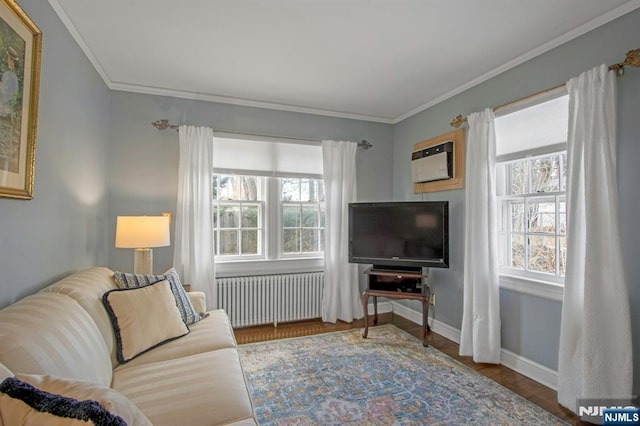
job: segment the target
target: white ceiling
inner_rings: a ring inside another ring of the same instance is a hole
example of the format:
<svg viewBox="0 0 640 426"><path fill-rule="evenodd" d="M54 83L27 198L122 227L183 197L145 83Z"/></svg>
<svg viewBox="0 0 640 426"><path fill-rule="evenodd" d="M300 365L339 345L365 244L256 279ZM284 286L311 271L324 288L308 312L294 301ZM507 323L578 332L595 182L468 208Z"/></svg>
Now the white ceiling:
<svg viewBox="0 0 640 426"><path fill-rule="evenodd" d="M111 89L157 94L392 123L397 122L573 38L639 7L639 0L234 0L48 0Z"/></svg>

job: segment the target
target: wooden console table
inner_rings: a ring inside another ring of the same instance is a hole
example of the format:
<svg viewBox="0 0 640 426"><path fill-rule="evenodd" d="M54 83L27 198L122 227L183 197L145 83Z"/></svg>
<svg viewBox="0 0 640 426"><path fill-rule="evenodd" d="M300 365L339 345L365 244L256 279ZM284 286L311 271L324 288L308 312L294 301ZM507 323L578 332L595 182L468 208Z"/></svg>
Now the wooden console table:
<svg viewBox="0 0 640 426"><path fill-rule="evenodd" d="M423 283L424 276L420 273L414 272L395 270L369 268L364 272L368 277L368 282L367 289L363 292L362 301L364 312L364 322L365 326L362 338L366 338L368 334L368 298L373 296L374 313L373 326L377 325L378 320L377 303L377 297L383 297L390 299L403 299L418 300L422 302L423 318L422 328L423 330L423 346L428 346L427 337L430 328L428 324L428 315L430 292L429 286Z"/></svg>

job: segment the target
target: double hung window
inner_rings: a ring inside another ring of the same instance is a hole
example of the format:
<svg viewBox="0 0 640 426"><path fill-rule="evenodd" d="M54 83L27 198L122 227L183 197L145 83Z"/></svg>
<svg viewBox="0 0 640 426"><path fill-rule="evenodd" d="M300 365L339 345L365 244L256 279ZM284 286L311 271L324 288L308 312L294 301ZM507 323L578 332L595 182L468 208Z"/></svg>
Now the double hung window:
<svg viewBox="0 0 640 426"><path fill-rule="evenodd" d="M518 290L518 283L525 282L530 290L533 284L549 283L562 286L566 269L567 235L567 210L566 205L567 159L566 148L568 121L568 94L556 92L522 106L518 109L496 117L497 164L496 176L498 205L499 241L501 285L508 282L505 286ZM532 292L544 296L545 289L541 288Z"/></svg>
<svg viewBox="0 0 640 426"><path fill-rule="evenodd" d="M260 260L269 261L322 258L324 249L324 188L322 176L322 155L321 146L269 141L223 138L214 138L213 215L215 258L216 263Z"/></svg>

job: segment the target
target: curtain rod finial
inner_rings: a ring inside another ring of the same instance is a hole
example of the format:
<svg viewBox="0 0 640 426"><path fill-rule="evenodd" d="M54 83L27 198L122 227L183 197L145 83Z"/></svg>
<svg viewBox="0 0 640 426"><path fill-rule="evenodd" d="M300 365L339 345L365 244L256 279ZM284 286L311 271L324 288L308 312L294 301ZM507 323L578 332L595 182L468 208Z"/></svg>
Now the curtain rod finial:
<svg viewBox="0 0 640 426"><path fill-rule="evenodd" d="M463 115L459 115L455 117L455 119L450 122L450 124L452 127L459 128L463 123L467 121L466 117L461 116Z"/></svg>
<svg viewBox="0 0 640 426"><path fill-rule="evenodd" d="M360 146L364 148L366 150L370 149L372 146L372 144L368 141L363 139L359 144L358 142L358 146Z"/></svg>
<svg viewBox="0 0 640 426"><path fill-rule="evenodd" d="M177 129L178 127L179 126L170 124L168 119L161 119L151 123L153 127L154 127L159 130L173 129Z"/></svg>

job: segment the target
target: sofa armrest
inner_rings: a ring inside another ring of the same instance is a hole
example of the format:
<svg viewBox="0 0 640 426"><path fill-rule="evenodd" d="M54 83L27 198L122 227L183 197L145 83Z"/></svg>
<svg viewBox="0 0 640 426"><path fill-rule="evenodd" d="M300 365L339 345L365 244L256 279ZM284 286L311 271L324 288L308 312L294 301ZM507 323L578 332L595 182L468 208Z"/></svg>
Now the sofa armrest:
<svg viewBox="0 0 640 426"><path fill-rule="evenodd" d="M186 292L193 306L196 313L202 313L207 312L206 305L206 297L204 292L196 291Z"/></svg>

